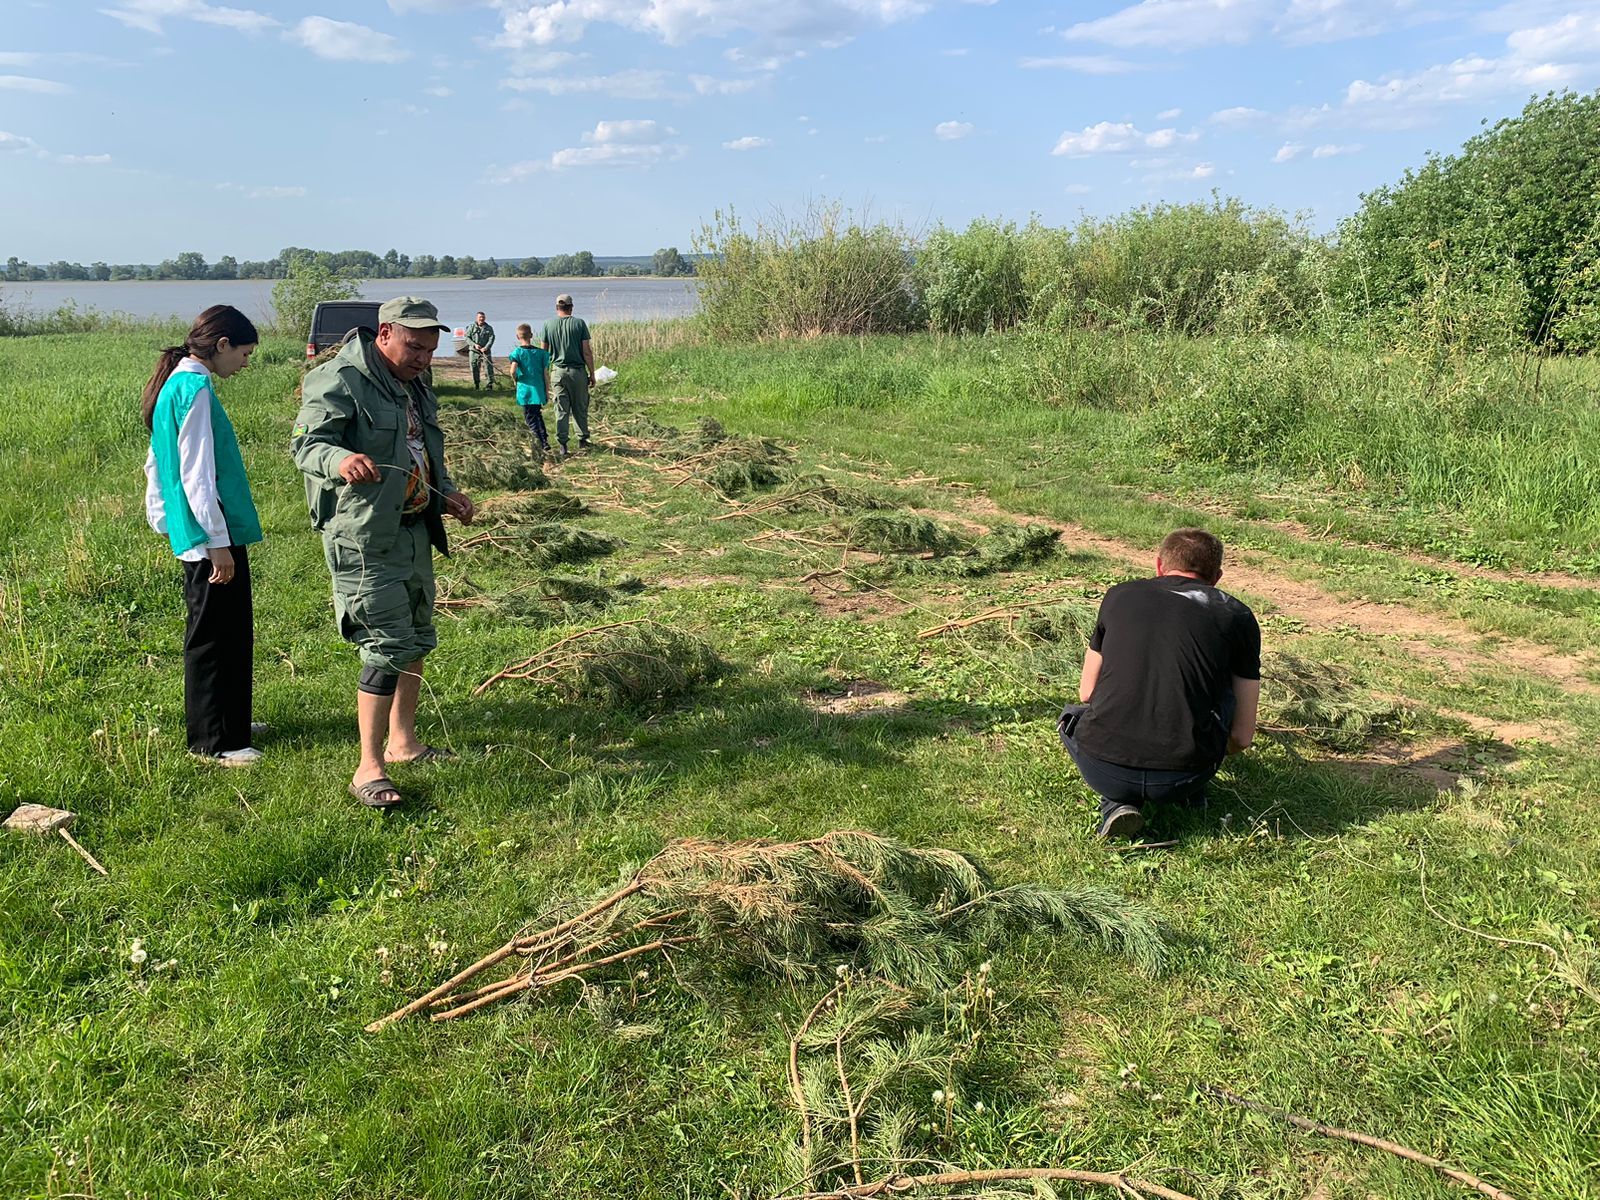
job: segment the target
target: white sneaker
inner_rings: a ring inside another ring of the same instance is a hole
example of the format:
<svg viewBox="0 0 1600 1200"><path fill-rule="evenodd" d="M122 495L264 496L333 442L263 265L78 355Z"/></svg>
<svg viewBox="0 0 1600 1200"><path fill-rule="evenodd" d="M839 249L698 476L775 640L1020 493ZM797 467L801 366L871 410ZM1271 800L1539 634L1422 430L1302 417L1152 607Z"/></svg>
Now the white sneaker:
<svg viewBox="0 0 1600 1200"><path fill-rule="evenodd" d="M222 752L213 758L217 765L228 767L243 767L253 765L261 760L264 756L261 750L248 746L240 749Z"/></svg>

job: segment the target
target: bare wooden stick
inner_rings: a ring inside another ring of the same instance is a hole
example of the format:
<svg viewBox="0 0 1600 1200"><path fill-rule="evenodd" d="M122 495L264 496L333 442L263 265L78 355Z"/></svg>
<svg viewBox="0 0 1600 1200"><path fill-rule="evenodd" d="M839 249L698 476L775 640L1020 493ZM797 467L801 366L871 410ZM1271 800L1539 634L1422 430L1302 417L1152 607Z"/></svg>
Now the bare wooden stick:
<svg viewBox="0 0 1600 1200"><path fill-rule="evenodd" d="M367 1033L376 1033L395 1021L402 1019L431 1005L433 1001L448 994L465 982L516 953L518 945L515 939L467 967L442 984L384 1017L370 1023L364 1028Z"/></svg>
<svg viewBox="0 0 1600 1200"><path fill-rule="evenodd" d="M93 855L74 839L65 827L61 827L56 830L64 840L95 870L103 876L109 877L109 871L95 859Z"/></svg>
<svg viewBox="0 0 1600 1200"><path fill-rule="evenodd" d="M812 1007L790 1040L788 1069L791 1092L801 1116L801 1136L802 1158L807 1167L806 1184L810 1185L815 1177L811 1167L811 1114L805 1099L802 1080L799 1069L799 1055L801 1042L816 1019L846 985L842 979L820 1000Z"/></svg>
<svg viewBox="0 0 1600 1200"><path fill-rule="evenodd" d="M1142 1193L1163 1200L1197 1200L1193 1196L1140 1179L1131 1178L1124 1172L1099 1172L1061 1168L999 1168L980 1170L956 1170L916 1175L899 1174L857 1186L843 1187L823 1192L814 1191L787 1195L779 1200L870 1200L874 1197L924 1189L988 1183L1038 1181L1079 1183L1114 1188L1126 1196L1132 1190L1135 1195Z"/></svg>
<svg viewBox="0 0 1600 1200"><path fill-rule="evenodd" d="M861 1158L858 1113L852 1094L844 1061L843 1046L844 1038L850 1030L849 1026L834 1038L834 1059L846 1107L851 1145L851 1167L857 1186L863 1185L864 1181L861 1169Z"/></svg>
<svg viewBox="0 0 1600 1200"><path fill-rule="evenodd" d="M1329 1137L1367 1146L1428 1167L1449 1178L1496 1200L1516 1200L1511 1194L1469 1173L1457 1170L1430 1156L1382 1138L1331 1126L1258 1102L1250 1100L1218 1086L1202 1083L1198 1085L1200 1091L1223 1102L1277 1118L1297 1128Z"/></svg>
<svg viewBox="0 0 1600 1200"><path fill-rule="evenodd" d="M514 976L503 982L499 989L488 993L452 1009L431 1014L430 1021L436 1023L461 1017L497 1001L530 989L535 985L535 980L526 976Z"/></svg>

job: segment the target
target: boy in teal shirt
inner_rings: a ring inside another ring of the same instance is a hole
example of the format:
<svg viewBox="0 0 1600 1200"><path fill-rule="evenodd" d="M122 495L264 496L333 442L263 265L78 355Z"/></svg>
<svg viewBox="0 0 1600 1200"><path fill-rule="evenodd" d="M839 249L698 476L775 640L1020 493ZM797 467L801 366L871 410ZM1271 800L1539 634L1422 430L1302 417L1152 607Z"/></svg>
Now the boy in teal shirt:
<svg viewBox="0 0 1600 1200"><path fill-rule="evenodd" d="M551 450L541 408L547 400L550 357L544 347L533 345L531 325L525 323L517 326L518 346L509 353L516 389L516 400L523 409L524 417L541 453L547 453Z"/></svg>

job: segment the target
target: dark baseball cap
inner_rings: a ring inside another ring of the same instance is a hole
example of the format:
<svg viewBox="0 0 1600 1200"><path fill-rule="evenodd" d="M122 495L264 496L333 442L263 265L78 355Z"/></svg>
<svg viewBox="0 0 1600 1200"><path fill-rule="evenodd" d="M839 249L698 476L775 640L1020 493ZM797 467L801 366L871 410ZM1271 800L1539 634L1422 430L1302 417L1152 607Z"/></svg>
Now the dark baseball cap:
<svg viewBox="0 0 1600 1200"><path fill-rule="evenodd" d="M436 329L448 332L452 328L439 320L437 308L433 303L419 297L405 296L388 300L379 307L378 320L380 324L395 324L418 330Z"/></svg>

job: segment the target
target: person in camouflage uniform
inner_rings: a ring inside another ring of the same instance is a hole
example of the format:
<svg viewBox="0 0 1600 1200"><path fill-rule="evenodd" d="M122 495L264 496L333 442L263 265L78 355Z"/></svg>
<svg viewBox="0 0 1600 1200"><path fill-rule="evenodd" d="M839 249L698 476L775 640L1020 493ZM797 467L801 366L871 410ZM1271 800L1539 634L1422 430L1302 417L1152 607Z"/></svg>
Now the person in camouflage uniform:
<svg viewBox="0 0 1600 1200"><path fill-rule="evenodd" d="M480 369L487 369L487 390L494 391L495 369L492 353L492 348L495 338L494 328L486 320L486 314L480 311L476 315L475 323L468 327L466 338L469 344L469 357L474 389L478 390L480 379Z"/></svg>
<svg viewBox="0 0 1600 1200"><path fill-rule="evenodd" d="M418 298L401 296L380 306L376 336L362 329L334 357L307 372L291 444L294 461L304 475L312 525L322 533L340 632L358 648L361 664L356 703L362 755L349 789L362 803L382 809L403 799L386 773L389 763L430 761L450 755L417 739L415 721L425 655L438 644L433 622L434 595L433 550L448 554L443 515L471 524L473 501L457 490L445 467L443 434L437 422L437 399L426 379L442 329L434 304Z"/></svg>

